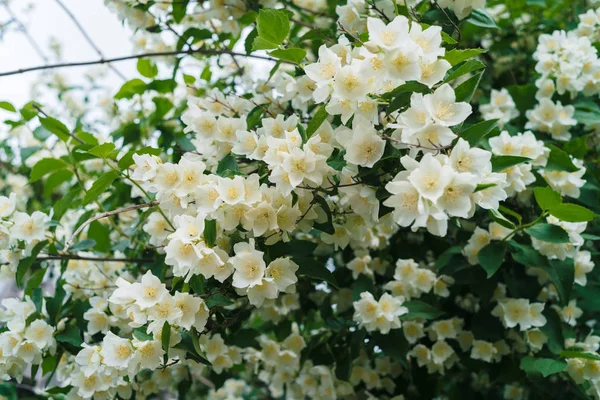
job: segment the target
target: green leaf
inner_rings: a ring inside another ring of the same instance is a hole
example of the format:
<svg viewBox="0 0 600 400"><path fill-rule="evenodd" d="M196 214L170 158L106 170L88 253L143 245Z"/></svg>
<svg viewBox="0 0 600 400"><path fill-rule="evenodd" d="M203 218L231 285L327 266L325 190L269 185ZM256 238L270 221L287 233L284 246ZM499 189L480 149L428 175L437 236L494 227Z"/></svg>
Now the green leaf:
<svg viewBox="0 0 600 400"><path fill-rule="evenodd" d="M402 329L395 329L384 335L378 332L371 334L372 342L381 349L385 355L391 357L394 361L398 362L406 367L407 365L406 358L407 360L407 353L409 349L409 345L403 333Z"/></svg>
<svg viewBox="0 0 600 400"><path fill-rule="evenodd" d="M508 229L514 230L516 227L514 223L509 220L500 212L498 210L490 209L488 212L489 217L495 222Z"/></svg>
<svg viewBox="0 0 600 400"><path fill-rule="evenodd" d="M498 270L502 264L507 250L508 246L507 242L503 241L494 241L482 248L478 254L478 260L480 264L485 270L487 273L487 278L492 277Z"/></svg>
<svg viewBox="0 0 600 400"><path fill-rule="evenodd" d="M483 73L483 71L477 73L473 76L461 84L455 89L456 99L457 102L470 102L481 80Z"/></svg>
<svg viewBox="0 0 600 400"><path fill-rule="evenodd" d="M478 184L473 192L473 193L487 189L493 187L498 186L494 183L490 183L486 184Z"/></svg>
<svg viewBox="0 0 600 400"><path fill-rule="evenodd" d="M34 289L39 288L42 282L48 268L38 269L35 273L33 273L27 282L25 289L25 294L31 296L32 293Z"/></svg>
<svg viewBox="0 0 600 400"><path fill-rule="evenodd" d="M244 47L246 54L250 54L251 53L253 49L253 45L258 36L258 32L256 28L250 32L246 38L244 43ZM260 47L260 42L259 45Z"/></svg>
<svg viewBox="0 0 600 400"><path fill-rule="evenodd" d="M220 306L227 306L233 304L234 302L233 300L219 293L218 293L210 295L211 296L207 298L206 303L207 307L210 308Z"/></svg>
<svg viewBox="0 0 600 400"><path fill-rule="evenodd" d="M540 358L535 360L533 364L535 369L542 374L543 377L547 377L554 374L558 373L562 371L567 367L567 363L563 360L558 360L547 358Z"/></svg>
<svg viewBox="0 0 600 400"><path fill-rule="evenodd" d="M44 247L48 244L48 240L45 240L38 243L33 247L29 256L22 259L19 262L15 276L17 286L22 287L23 280L27 272L36 260L38 255Z"/></svg>
<svg viewBox="0 0 600 400"><path fill-rule="evenodd" d="M205 224L203 236L208 246L212 247L215 245L217 233L216 228L216 220L204 220Z"/></svg>
<svg viewBox="0 0 600 400"><path fill-rule="evenodd" d="M481 8L482 9L477 9L472 11L471 15L469 17L466 21L469 23L480 27L494 29L499 29L495 21L485 10Z"/></svg>
<svg viewBox="0 0 600 400"><path fill-rule="evenodd" d="M492 168L493 172L500 172L506 169L519 164L532 161L530 158L517 156L505 155L498 156L492 156L491 160Z"/></svg>
<svg viewBox="0 0 600 400"><path fill-rule="evenodd" d="M87 234L87 237L95 242L94 249L103 252L109 252L111 249L110 232L110 228L108 224L104 224L98 221L93 221L89 226Z"/></svg>
<svg viewBox="0 0 600 400"><path fill-rule="evenodd" d="M88 249L92 248L96 245L96 241L92 239L85 239L70 247L71 252L72 251L79 251Z"/></svg>
<svg viewBox="0 0 600 400"><path fill-rule="evenodd" d="M235 154L229 153L218 163L216 173L220 176L226 176L226 171L234 171L238 173L239 169L237 161Z"/></svg>
<svg viewBox="0 0 600 400"><path fill-rule="evenodd" d="M440 310L422 301L418 300L413 300L402 303L402 306L407 307L409 311L408 314L401 316L401 319L421 319L432 320L440 317L445 314Z"/></svg>
<svg viewBox="0 0 600 400"><path fill-rule="evenodd" d="M107 158L109 154L113 152L116 148L115 144L108 142L107 142L94 147L87 151L89 153L101 158Z"/></svg>
<svg viewBox="0 0 600 400"><path fill-rule="evenodd" d="M178 0L173 2L173 10L172 14L173 18L176 23L180 23L185 16L186 14L187 6L189 2L189 0Z"/></svg>
<svg viewBox="0 0 600 400"><path fill-rule="evenodd" d="M546 146L551 149L547 164L543 169L550 171L558 171L575 172L581 169L574 165L569 155L565 152L557 147L553 145Z"/></svg>
<svg viewBox="0 0 600 400"><path fill-rule="evenodd" d="M161 343L163 351L165 352L163 361L164 365L166 365L168 360L168 353L170 346L170 342L171 330L170 325L168 321L165 321L165 322L162 328L161 335Z"/></svg>
<svg viewBox="0 0 600 400"><path fill-rule="evenodd" d="M257 20L257 24L258 38L264 41L272 43L276 45L275 47L283 43L283 42L289 34L290 26L289 18L287 14L284 10L266 9L262 8L259 13Z"/></svg>
<svg viewBox="0 0 600 400"><path fill-rule="evenodd" d="M130 166L134 164L133 157L136 154L140 155L147 154L157 156L161 154L161 149L158 149L150 147L146 147L136 150L132 150L125 154L118 162L118 167L121 169L126 169Z"/></svg>
<svg viewBox="0 0 600 400"><path fill-rule="evenodd" d="M556 259L548 261L550 268L550 273L552 280L556 287L562 304L566 305L570 300L574 283L574 278L575 270L574 261L571 257L564 260L560 260Z"/></svg>
<svg viewBox="0 0 600 400"><path fill-rule="evenodd" d="M331 235L335 234L335 229L333 225L333 218L332 213L327 202L323 197L316 195L314 199L321 207L327 216L327 222L323 223L315 224L314 226L315 228Z"/></svg>
<svg viewBox="0 0 600 400"><path fill-rule="evenodd" d="M71 207L76 206L78 202L74 200L76 200L78 196L81 191L81 186L74 186L67 194L54 204L54 214L53 218L60 221L65 212Z"/></svg>
<svg viewBox="0 0 600 400"><path fill-rule="evenodd" d="M570 350L566 350L561 352L560 351L560 356L564 358L576 358L587 359L591 360L600 361L600 355L585 352Z"/></svg>
<svg viewBox="0 0 600 400"><path fill-rule="evenodd" d="M14 106L10 103L6 101L0 101L0 108L11 112L16 112L16 110Z"/></svg>
<svg viewBox="0 0 600 400"><path fill-rule="evenodd" d="M304 49L296 48L288 48L286 49L278 49L270 52L269 55L270 55L281 60L289 61L297 64L301 62L306 56L306 52Z"/></svg>
<svg viewBox="0 0 600 400"><path fill-rule="evenodd" d="M570 241L568 233L560 226L546 223L539 223L529 228L525 229L525 232L536 239L551 243L567 243Z"/></svg>
<svg viewBox="0 0 600 400"><path fill-rule="evenodd" d="M549 187L537 187L533 189L534 191L534 196L537 202L541 209L545 211L557 206L562 203L562 199L561 195L553 190Z"/></svg>
<svg viewBox="0 0 600 400"><path fill-rule="evenodd" d="M40 117L39 119L42 126L48 131L56 135L60 139L66 142L70 139L70 132L68 128L61 122L51 117Z"/></svg>
<svg viewBox="0 0 600 400"><path fill-rule="evenodd" d="M596 218L596 214L590 210L584 207L575 204L567 203L563 203L553 207L549 210L551 215L563 221L568 222L585 222L590 221Z"/></svg>
<svg viewBox="0 0 600 400"><path fill-rule="evenodd" d="M326 106L322 105L317 111L307 125L306 134L307 139L311 138L313 134L317 131L322 124L327 118L328 114L326 110Z"/></svg>
<svg viewBox="0 0 600 400"><path fill-rule="evenodd" d="M479 142L496 128L499 120L490 120L488 121L484 121L470 126L463 131L460 135L461 138L465 140L469 143L471 147L476 146Z"/></svg>
<svg viewBox="0 0 600 400"><path fill-rule="evenodd" d="M116 99L131 99L134 95L138 94L142 94L146 89L146 83L140 79L135 79L131 80L123 84L117 93L114 97Z"/></svg>
<svg viewBox="0 0 600 400"><path fill-rule="evenodd" d="M63 331L58 333L55 337L58 343L67 343L79 348L83 342L81 336L81 332L76 325L67 325Z"/></svg>
<svg viewBox="0 0 600 400"><path fill-rule="evenodd" d="M487 68L485 64L478 60L470 60L456 66L449 71L446 77L443 82L445 83L450 82L468 73L469 73Z"/></svg>
<svg viewBox="0 0 600 400"><path fill-rule="evenodd" d="M43 360L41 365L42 369L42 376L44 376L54 370L58 364L59 358L57 354L53 355L49 355L45 356Z"/></svg>
<svg viewBox="0 0 600 400"><path fill-rule="evenodd" d="M143 76L147 78L154 78L158 73L158 68L154 62L149 59L141 58L139 58L137 64L137 69L139 73Z"/></svg>
<svg viewBox="0 0 600 400"><path fill-rule="evenodd" d="M110 171L103 174L95 181L90 189L86 193L82 202L82 205L86 205L97 199L104 193L106 189L110 187L113 182L120 175L114 171Z"/></svg>
<svg viewBox="0 0 600 400"><path fill-rule="evenodd" d="M33 167L31 171L30 176L29 182L34 182L40 179L47 174L51 173L58 170L66 169L69 165L61 159L53 158L44 158L37 162Z"/></svg>
<svg viewBox="0 0 600 400"><path fill-rule="evenodd" d="M586 111L578 109L576 109L573 117L578 122L586 126L591 126L596 125L600 123L600 111L596 110L590 110Z"/></svg>
<svg viewBox="0 0 600 400"><path fill-rule="evenodd" d="M253 42L252 46L252 50L267 50L276 49L278 46L278 44L271 42L260 37L256 37Z"/></svg>
<svg viewBox="0 0 600 400"><path fill-rule="evenodd" d="M474 48L472 49L454 49L447 51L444 57L452 66L456 65L459 63L477 55L487 52L487 50L478 48Z"/></svg>
<svg viewBox="0 0 600 400"><path fill-rule="evenodd" d="M332 272L328 270L324 262L318 261L313 258L306 256L297 256L293 257L294 262L298 263L299 268L297 272L297 276L305 276L318 281L323 281L327 282L336 288L339 288L339 285L335 277Z"/></svg>

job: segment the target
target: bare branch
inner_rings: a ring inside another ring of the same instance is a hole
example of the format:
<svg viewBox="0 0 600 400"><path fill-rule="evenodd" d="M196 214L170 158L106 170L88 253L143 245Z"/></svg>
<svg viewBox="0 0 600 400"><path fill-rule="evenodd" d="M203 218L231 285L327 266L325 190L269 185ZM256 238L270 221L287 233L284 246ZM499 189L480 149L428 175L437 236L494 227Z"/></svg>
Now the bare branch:
<svg viewBox="0 0 600 400"><path fill-rule="evenodd" d="M61 0L55 0L56 2L64 11L70 18L77 27L86 40L90 45L102 59L104 59L104 55L97 45L94 42L83 27L78 20L74 15L69 9L69 8L64 5ZM109 68L117 75L124 80L128 80L114 65L108 64Z"/></svg>
<svg viewBox="0 0 600 400"><path fill-rule="evenodd" d="M36 257L36 260L44 261L49 260L80 260L102 262L127 262L136 263L151 262L156 261L152 258L137 258L115 257L103 257L83 256L72 254L58 254L54 255L43 255Z"/></svg>
<svg viewBox="0 0 600 400"><path fill-rule="evenodd" d="M92 217L87 220L75 231L71 237L66 243L63 253L66 253L79 233L87 226L93 222L100 219L108 217L113 215L143 208L147 208L152 207L160 203L157 201L152 201L147 203L130 206L117 209L100 214Z"/></svg>
<svg viewBox="0 0 600 400"><path fill-rule="evenodd" d="M44 65L4 72L0 72L0 77L20 74L35 71L51 69L84 66L110 63L142 58L149 57L159 57L183 55L203 54L208 55L226 55L252 58L284 63L292 65L297 65L296 63L265 56L250 54L239 53L228 50L192 49L191 49L188 50L156 52L144 53L107 59L103 59L90 61L61 63Z"/></svg>

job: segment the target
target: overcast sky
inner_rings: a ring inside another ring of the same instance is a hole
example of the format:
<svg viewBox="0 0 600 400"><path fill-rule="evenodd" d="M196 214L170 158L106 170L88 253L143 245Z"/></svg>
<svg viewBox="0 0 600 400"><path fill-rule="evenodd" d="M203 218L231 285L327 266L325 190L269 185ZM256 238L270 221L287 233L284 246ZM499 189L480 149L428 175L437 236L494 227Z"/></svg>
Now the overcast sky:
<svg viewBox="0 0 600 400"><path fill-rule="evenodd" d="M51 54L49 47L50 37L55 37L63 46L63 62L94 60L100 58L88 43L66 13L59 6L55 0L11 0L10 5L11 9L26 26L31 35L47 55ZM84 27L87 32L106 57L114 57L132 54L131 34L105 6L103 0L62 0ZM44 64L44 60L39 56L23 34L11 30L0 40L0 72ZM31 100L29 89L40 72L29 73L0 78L0 100L8 100L19 106ZM128 61L114 65L128 77L135 77L135 62ZM60 70L66 74L68 70L69 81L75 81L81 77L88 66ZM115 87L121 86L122 80L109 71L108 84ZM11 19L0 0L0 23ZM23 8L27 2L33 4L34 8L32 12L23 12Z"/></svg>

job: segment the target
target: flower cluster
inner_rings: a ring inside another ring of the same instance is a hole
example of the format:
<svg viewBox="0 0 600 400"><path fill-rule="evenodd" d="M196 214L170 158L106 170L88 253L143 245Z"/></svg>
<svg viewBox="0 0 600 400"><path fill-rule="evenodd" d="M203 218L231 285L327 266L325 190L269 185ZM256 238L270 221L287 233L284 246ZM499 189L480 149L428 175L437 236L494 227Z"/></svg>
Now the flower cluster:
<svg viewBox="0 0 600 400"><path fill-rule="evenodd" d="M47 323L31 299L27 296L24 301L17 298L4 298L1 303L3 308L0 312L0 321L6 325L7 329L0 334L0 375L3 380L9 380L13 377L22 380L28 366L41 364L43 355L55 354L56 348L56 341L54 337L55 328Z"/></svg>
<svg viewBox="0 0 600 400"><path fill-rule="evenodd" d="M505 187L506 175L492 172L490 152L481 149L471 148L465 140L459 139L449 155L426 153L419 162L408 156L404 156L401 161L406 170L398 173L391 182L386 185L386 190L392 194L384 203L387 207L394 207L393 218L402 227L412 226L413 231L424 226L430 232L439 236L445 236L448 228L448 218L453 217L468 218L474 214L476 204L483 208L497 208L499 202L507 198ZM487 185L485 189L476 191L478 185Z"/></svg>

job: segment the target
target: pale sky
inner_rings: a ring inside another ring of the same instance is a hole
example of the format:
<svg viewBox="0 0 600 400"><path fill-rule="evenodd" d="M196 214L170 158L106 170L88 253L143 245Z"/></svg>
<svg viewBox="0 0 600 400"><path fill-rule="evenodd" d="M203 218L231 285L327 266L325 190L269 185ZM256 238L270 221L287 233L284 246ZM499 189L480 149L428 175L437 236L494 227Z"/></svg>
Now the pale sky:
<svg viewBox="0 0 600 400"><path fill-rule="evenodd" d="M49 44L51 37L55 37L63 46L63 62L97 60L98 55L81 34L77 27L54 0L9 0L11 9L26 26L31 35L47 55L52 55ZM104 4L103 0L61 0L77 18L89 35L107 58L134 54L130 40L131 33ZM12 29L0 41L0 72L46 64L29 43L23 34ZM30 86L42 72L30 72L25 74L4 77L0 77L0 100L9 100L18 107L31 100ZM126 61L114 65L125 75L131 78L136 76L135 61ZM77 81L89 67L76 67L59 70L69 77L69 81ZM124 82L109 70L109 74L105 83L117 89ZM5 0L0 0L0 23L7 22L11 18L1 3ZM33 11L23 13L23 9L27 2L34 5Z"/></svg>

